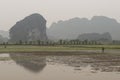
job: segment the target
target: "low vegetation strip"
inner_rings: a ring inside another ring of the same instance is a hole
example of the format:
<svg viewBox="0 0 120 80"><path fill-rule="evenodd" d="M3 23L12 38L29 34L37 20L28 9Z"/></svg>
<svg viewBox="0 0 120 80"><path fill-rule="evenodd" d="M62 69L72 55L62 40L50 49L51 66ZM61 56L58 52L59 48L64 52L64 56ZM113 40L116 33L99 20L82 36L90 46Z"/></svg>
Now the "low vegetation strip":
<svg viewBox="0 0 120 80"><path fill-rule="evenodd" d="M76 45L68 45L54 46L45 46L31 45L5 45L7 46L1 45L0 48L0 53L4 53L7 52L5 53L16 52L101 52L103 47L106 49L104 50L109 50L107 49L114 50L120 50L120 45L78 45L80 46Z"/></svg>

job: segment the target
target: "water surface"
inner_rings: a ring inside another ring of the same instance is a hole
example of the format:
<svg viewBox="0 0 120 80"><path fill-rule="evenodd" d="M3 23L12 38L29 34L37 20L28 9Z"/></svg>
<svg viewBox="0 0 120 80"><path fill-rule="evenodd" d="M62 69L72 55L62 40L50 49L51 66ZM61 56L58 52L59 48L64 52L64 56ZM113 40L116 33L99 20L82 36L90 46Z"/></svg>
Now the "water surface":
<svg viewBox="0 0 120 80"><path fill-rule="evenodd" d="M104 54L94 54L88 55L90 54L80 55L44 55L25 53L14 53L8 54L10 53L3 53L5 54L0 54L0 80L120 80L120 55Z"/></svg>

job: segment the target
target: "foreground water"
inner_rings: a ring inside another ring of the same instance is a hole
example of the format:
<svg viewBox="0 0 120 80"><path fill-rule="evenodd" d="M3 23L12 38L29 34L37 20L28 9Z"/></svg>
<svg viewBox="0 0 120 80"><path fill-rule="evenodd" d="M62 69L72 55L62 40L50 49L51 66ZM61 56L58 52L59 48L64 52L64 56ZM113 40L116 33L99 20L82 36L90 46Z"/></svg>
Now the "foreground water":
<svg viewBox="0 0 120 80"><path fill-rule="evenodd" d="M0 54L0 80L120 80L120 55L115 55L99 54L95 54L87 55L89 54L81 55L50 55L52 56L46 55L45 57L45 55L21 53L12 53L10 54L6 53L4 54Z"/></svg>

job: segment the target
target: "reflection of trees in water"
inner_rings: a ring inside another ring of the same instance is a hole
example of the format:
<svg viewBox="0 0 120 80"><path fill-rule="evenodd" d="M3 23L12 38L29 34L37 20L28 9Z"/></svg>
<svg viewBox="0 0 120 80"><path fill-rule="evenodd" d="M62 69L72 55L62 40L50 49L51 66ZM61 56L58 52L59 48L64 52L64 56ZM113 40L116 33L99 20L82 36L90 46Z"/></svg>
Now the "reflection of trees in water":
<svg viewBox="0 0 120 80"><path fill-rule="evenodd" d="M25 53L11 53L10 56L18 65L22 66L27 69L33 72L39 72L43 70L46 65L46 57L44 56L40 56L32 54L27 53L29 54Z"/></svg>
<svg viewBox="0 0 120 80"><path fill-rule="evenodd" d="M89 66L91 66L91 70L105 72L120 72L120 56L118 55L109 55L103 54L105 55L100 54L98 55L80 55L74 56L76 55L72 56L49 56L48 60L49 62L49 63L53 64L57 63L58 64L68 64L66 65L71 66L77 68L79 70L81 70L80 67L83 68Z"/></svg>

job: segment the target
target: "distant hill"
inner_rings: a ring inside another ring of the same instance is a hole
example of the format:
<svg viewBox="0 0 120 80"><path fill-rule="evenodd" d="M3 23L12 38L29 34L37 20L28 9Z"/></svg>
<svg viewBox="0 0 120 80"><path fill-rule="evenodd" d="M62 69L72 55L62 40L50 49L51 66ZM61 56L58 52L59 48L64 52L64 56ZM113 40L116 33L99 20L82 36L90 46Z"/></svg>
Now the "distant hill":
<svg viewBox="0 0 120 80"><path fill-rule="evenodd" d="M30 15L26 17L22 20L17 22L9 31L10 37L10 41L13 42L17 42L21 40L24 41L32 41L36 40L34 41L39 40L43 40L41 41L46 40L47 40L46 29L46 21L44 17L41 15L36 13L31 15Z"/></svg>
<svg viewBox="0 0 120 80"><path fill-rule="evenodd" d="M8 38L4 37L1 35L0 36L0 43L7 42L8 40Z"/></svg>
<svg viewBox="0 0 120 80"><path fill-rule="evenodd" d="M114 19L103 16L95 16L90 20L89 20L86 18L74 18L69 20L63 21L58 21L57 23L53 23L47 31L48 36L51 36L55 38L53 39L76 39L80 34L89 33L98 33L103 34L101 33L109 32L111 34L112 38L116 40L120 40L119 33L120 35L120 23L119 23Z"/></svg>
<svg viewBox="0 0 120 80"><path fill-rule="evenodd" d="M4 37L9 38L9 32L7 31L0 30L0 35Z"/></svg>
<svg viewBox="0 0 120 80"><path fill-rule="evenodd" d="M110 34L107 32L102 34L94 33L88 33L79 35L77 39L81 40L82 41L86 40L90 41L94 41L105 42L112 42L112 38Z"/></svg>

